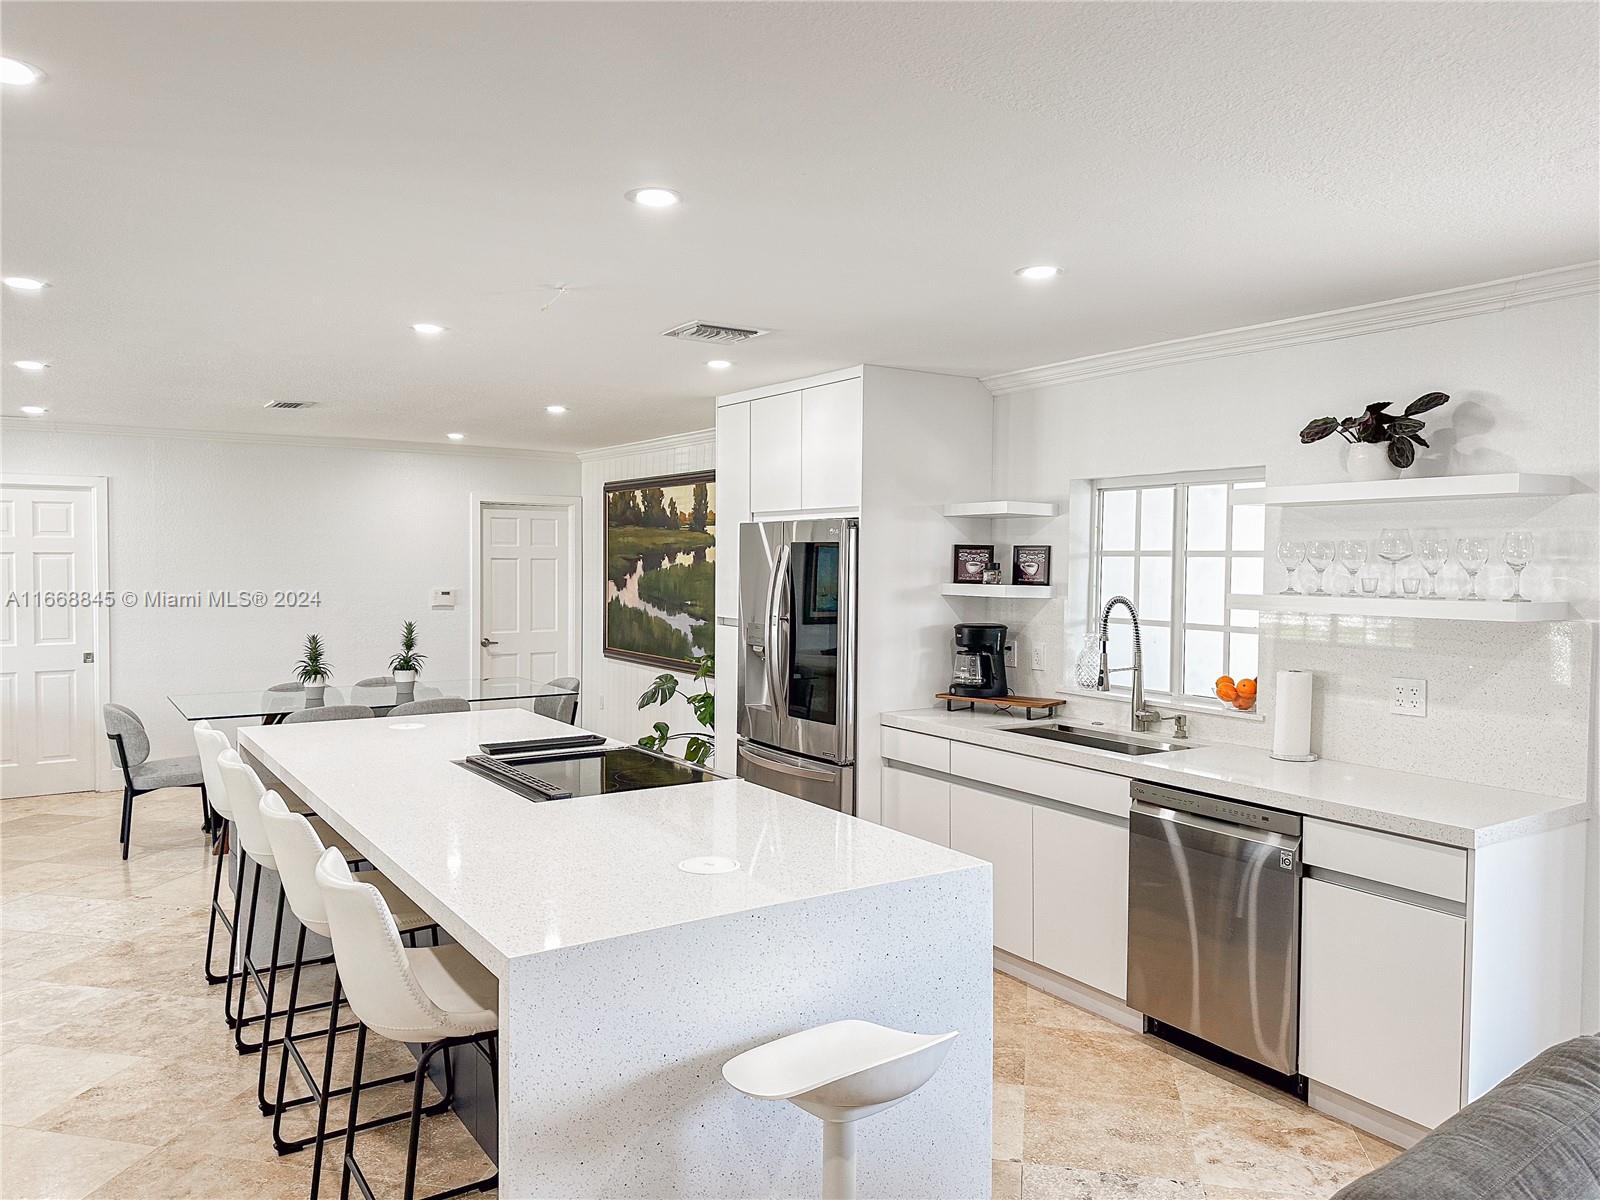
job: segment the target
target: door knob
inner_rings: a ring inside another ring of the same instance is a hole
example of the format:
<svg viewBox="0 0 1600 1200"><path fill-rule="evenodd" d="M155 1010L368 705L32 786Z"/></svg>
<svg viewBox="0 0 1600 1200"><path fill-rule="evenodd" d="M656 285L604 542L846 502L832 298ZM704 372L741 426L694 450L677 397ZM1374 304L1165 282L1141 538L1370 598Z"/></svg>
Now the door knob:
<svg viewBox="0 0 1600 1200"><path fill-rule="evenodd" d="M499 644L497 641L484 637L480 639L480 646L485 648Z"/></svg>

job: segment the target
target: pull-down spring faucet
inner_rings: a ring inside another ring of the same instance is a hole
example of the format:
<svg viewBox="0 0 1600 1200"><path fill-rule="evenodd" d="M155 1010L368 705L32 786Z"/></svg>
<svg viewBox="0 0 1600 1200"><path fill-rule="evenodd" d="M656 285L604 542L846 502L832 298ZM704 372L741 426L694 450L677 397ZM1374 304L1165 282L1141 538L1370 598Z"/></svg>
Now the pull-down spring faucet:
<svg viewBox="0 0 1600 1200"><path fill-rule="evenodd" d="M1130 729L1135 732L1144 732L1151 726L1166 720L1174 721L1174 737L1187 738L1187 721L1184 715L1167 717L1146 706L1143 687L1142 642L1138 613L1132 602L1125 596L1117 595L1108 600L1103 609L1100 624L1100 656L1097 690L1106 691L1110 689L1109 675L1113 673L1108 660L1109 619L1113 608L1119 605L1127 609L1132 625L1133 635L1133 659L1130 667L1116 668L1115 672L1132 671Z"/></svg>

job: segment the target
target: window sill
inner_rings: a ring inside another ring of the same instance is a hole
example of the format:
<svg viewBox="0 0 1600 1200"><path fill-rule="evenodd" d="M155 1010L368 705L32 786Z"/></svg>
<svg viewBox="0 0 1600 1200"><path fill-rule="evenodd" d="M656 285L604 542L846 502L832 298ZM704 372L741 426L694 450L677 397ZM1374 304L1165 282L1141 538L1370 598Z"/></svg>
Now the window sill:
<svg viewBox="0 0 1600 1200"><path fill-rule="evenodd" d="M1147 696L1147 704L1163 712L1176 712L1263 724L1265 718L1259 705L1247 711L1241 711L1219 700L1194 697L1179 699L1161 699ZM1069 687L1056 690L1058 695L1120 704L1127 707L1131 702L1131 692L1114 689L1108 692Z"/></svg>

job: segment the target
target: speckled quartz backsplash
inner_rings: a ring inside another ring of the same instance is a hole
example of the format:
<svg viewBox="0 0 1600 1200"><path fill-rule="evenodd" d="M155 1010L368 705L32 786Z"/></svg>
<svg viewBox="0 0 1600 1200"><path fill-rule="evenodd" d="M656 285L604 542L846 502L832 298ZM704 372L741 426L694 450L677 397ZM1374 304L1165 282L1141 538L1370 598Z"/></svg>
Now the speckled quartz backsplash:
<svg viewBox="0 0 1600 1200"><path fill-rule="evenodd" d="M1335 442L1302 447L1294 435L1311 416L1351 413L1378 398L1403 402L1435 387L1453 394L1452 404L1428 416L1434 449L1412 471L1423 476L1519 471L1573 475L1579 488L1572 496L1268 509L1266 591L1282 590L1285 576L1272 554L1278 536L1373 539L1387 526L1484 535L1494 548L1479 583L1492 606L1511 591L1498 540L1507 529L1532 529L1539 547L1522 583L1529 598L1571 601L1575 620L1521 625L1468 621L1262 613L1259 704L1255 717L1196 714L1190 720L1195 740L1268 746L1277 669L1314 671L1313 747L1324 757L1571 798L1586 796L1595 725L1595 618L1599 616L1600 406L1596 404L1596 298L1588 295L1383 333L1042 387L997 399L996 477L1012 480L1020 497L1067 500L1073 481L1263 465L1272 485L1340 479L1343 455ZM1048 542L1056 547L1057 598L1044 602L989 602L965 618L1003 620L1025 644L1013 688L1054 694L1069 680L1089 603L1070 568L1087 523L1069 513L1048 523L995 522L996 542ZM1390 679L1426 679L1428 714L1420 718L1389 714ZM1125 724L1128 702L1068 694L1067 710L1074 717ZM1442 595L1460 595L1467 581L1453 560L1440 577ZM1032 646L1045 649L1046 671L1027 669ZM1345 590L1345 577L1337 566L1329 574Z"/></svg>

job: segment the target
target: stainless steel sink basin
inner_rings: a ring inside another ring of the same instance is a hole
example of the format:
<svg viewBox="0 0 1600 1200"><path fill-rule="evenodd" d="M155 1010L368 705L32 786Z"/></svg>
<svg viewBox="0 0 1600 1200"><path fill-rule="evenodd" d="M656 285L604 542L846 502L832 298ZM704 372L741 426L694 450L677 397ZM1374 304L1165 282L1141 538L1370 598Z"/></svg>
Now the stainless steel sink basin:
<svg viewBox="0 0 1600 1200"><path fill-rule="evenodd" d="M1132 756L1139 756L1163 753L1190 748L1188 744L1122 734L1111 730L1060 723L1035 723L1007 727L1004 731Z"/></svg>

